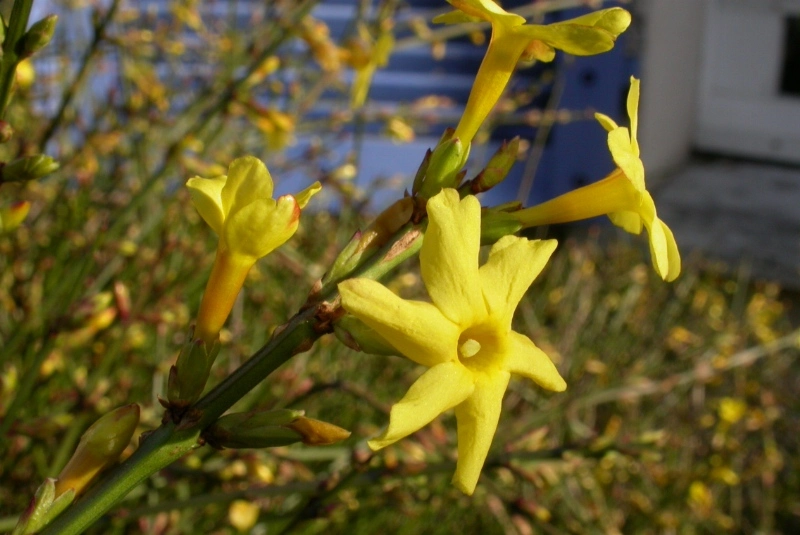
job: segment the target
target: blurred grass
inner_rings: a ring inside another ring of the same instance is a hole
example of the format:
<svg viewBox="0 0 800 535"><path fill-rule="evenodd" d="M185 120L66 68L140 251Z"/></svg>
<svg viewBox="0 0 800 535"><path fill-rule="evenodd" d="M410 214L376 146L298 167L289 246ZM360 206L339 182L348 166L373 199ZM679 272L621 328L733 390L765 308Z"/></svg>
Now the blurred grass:
<svg viewBox="0 0 800 535"><path fill-rule="evenodd" d="M515 329L528 335L555 360L570 386L565 394L550 394L522 380L512 380L493 448L476 495L467 498L449 486L456 452L454 417L444 416L411 437L373 456L364 443L386 423L388 411L422 370L405 359L359 355L326 336L309 352L294 358L240 403L241 409L258 405L299 408L354 431L351 439L335 447L216 452L204 447L140 486L91 533L235 533L242 513L234 501L244 499L258 507L258 522L250 532L447 533L788 533L800 531L800 482L798 478L798 408L796 298L774 286L692 261L673 285L659 280L638 247L608 239L616 231L604 227L602 245L595 229L582 238L566 238L517 311ZM26 224L12 234L0 235L0 487L0 530L9 529L43 478L59 473L87 425L111 408L135 401L143 405L142 431L158 426L162 412L156 400L198 305L212 260L215 238L195 212L182 185L189 175L214 175L214 167L246 152L264 156L269 138L240 111L252 90L283 104L301 129L316 133L323 127L302 119L311 102L297 87L328 87L329 74L300 68L314 59L292 48L280 57L283 68L301 73L294 86L278 76L244 84L239 69L278 49L274 42L288 39L295 3L284 1L280 20L267 17L246 32L225 23L203 29L199 47L215 75L200 89L172 94L180 78L159 81L151 71L155 61L182 62L173 37L186 30L180 18L150 34L124 24L113 27L97 49L131 64L111 106L96 106L94 121L83 121L86 110L67 105L63 123L52 135L64 168L51 179L22 186L3 184L1 201L28 199L34 207ZM271 153L270 167L279 185L286 169L321 180L342 199L340 213L307 212L297 236L285 247L258 263L229 321L212 382L226 376L303 303L310 287L365 218L359 213L352 183L335 177L343 160L330 160L327 145L353 117L340 110L335 118L321 119L331 130L294 158ZM35 147L46 124L29 106L36 94L17 93L8 121L20 127L14 143L0 146L2 161ZM405 296L420 296L423 288L413 262L387 284ZM225 93L239 82L240 94Z"/></svg>

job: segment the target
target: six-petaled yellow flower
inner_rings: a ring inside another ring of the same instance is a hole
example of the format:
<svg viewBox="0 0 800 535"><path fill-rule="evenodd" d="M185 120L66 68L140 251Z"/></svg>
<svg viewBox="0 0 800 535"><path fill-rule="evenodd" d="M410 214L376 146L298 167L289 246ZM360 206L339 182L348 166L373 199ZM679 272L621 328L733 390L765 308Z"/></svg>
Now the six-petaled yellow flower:
<svg viewBox="0 0 800 535"><path fill-rule="evenodd" d="M455 407L458 429L458 461L453 483L465 493L471 494L474 490L497 426L503 397L512 372L529 378L548 390L563 391L566 385L551 360L527 337L512 330L511 323L515 308L556 247L556 241L529 240L512 236L505 236L493 246L486 263L479 267L480 229L480 204L473 195L460 200L456 190L446 189L428 201L429 224L420 253L421 273L432 303L403 300L379 283L368 279L352 279L338 284L344 308L377 332L409 359L430 368L411 387L405 396L392 408L388 427L380 436L369 442L370 448L380 449L420 429L442 412Z"/></svg>
<svg viewBox="0 0 800 535"><path fill-rule="evenodd" d="M631 86L627 101L627 108L630 119L630 128L618 126L610 117L597 113L596 118L608 132L608 145L617 168L607 177L597 182L570 192L544 203L515 213L515 217L526 226L560 223L607 215L614 224L633 234L640 234L643 227L647 229L654 268L662 278L668 281L674 280L680 273L680 255L672 232L657 216L654 201L645 187L644 170L636 137L638 121L639 81L631 76Z"/></svg>
<svg viewBox="0 0 800 535"><path fill-rule="evenodd" d="M300 211L321 188L318 181L296 195L284 195L276 200L272 198L273 181L265 165L256 158L248 156L234 160L229 167L227 176L221 176L209 179L194 177L187 182L193 203L202 217L219 236L217 252L211 274L202 300L196 328L196 337L210 344L215 340L230 312L247 274L256 261L287 241L298 230Z"/></svg>
<svg viewBox="0 0 800 535"><path fill-rule="evenodd" d="M487 21L491 23L492 29L491 41L476 78L463 115L456 129L455 135L465 146L470 142L485 119L502 94L519 60L524 57L545 61L552 61L556 48L575 55L591 55L608 51L613 47L616 37L629 26L631 18L628 12L620 8L602 10L562 22L546 25L526 24L523 17L507 12L491 0L447 0L458 10L435 18L434 22L453 23Z"/></svg>

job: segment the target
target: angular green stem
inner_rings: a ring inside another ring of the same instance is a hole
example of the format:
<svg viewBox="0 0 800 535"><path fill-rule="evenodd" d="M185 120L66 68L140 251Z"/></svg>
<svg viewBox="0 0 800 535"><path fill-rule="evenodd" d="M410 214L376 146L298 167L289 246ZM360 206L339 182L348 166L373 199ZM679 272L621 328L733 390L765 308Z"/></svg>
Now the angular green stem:
<svg viewBox="0 0 800 535"><path fill-rule="evenodd" d="M15 0L13 5L3 46L3 56L0 62L0 120L4 117L11 95L17 65L20 60L16 51L16 45L25 33L30 13L32 8L33 0Z"/></svg>
<svg viewBox="0 0 800 535"><path fill-rule="evenodd" d="M265 378L294 355L309 350L317 339L332 329L318 307L311 307L298 313L276 332L272 339L229 376L204 396L191 408L180 424L166 423L143 439L139 448L133 455L106 475L100 483L57 518L43 531L43 535L68 535L81 533L122 499L129 492L148 477L167 466L200 445L198 440L203 429L215 422L220 416ZM358 272L359 276L377 279L383 277L404 261L418 252L423 241L424 225L407 225L395 234L395 238L377 254L370 258ZM335 286L322 296L330 304L337 296Z"/></svg>

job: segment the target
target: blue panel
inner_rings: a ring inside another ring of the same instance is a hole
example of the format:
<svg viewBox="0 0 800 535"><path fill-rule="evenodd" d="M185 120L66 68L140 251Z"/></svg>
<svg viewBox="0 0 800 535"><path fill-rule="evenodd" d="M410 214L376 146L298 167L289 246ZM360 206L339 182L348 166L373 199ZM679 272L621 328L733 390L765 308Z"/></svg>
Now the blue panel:
<svg viewBox="0 0 800 535"><path fill-rule="evenodd" d="M518 199L529 205L542 202L602 178L614 168L607 146L605 130L592 118L553 126L540 161L527 199ZM590 109L604 113L622 124L628 125L625 102L629 86L629 76L638 72L638 60L631 52L630 35L626 32L619 37L613 50L603 54L587 57L573 57L558 53L554 64L564 78L564 90L557 108L574 111ZM524 165L518 165L506 181L484 197L491 204L518 198ZM530 127L500 128L494 138L498 141L517 135L533 141L537 129ZM553 22L579 16L589 11L585 9L570 9L547 21ZM535 101L539 105L545 105L546 98ZM517 80L524 79L523 71Z"/></svg>

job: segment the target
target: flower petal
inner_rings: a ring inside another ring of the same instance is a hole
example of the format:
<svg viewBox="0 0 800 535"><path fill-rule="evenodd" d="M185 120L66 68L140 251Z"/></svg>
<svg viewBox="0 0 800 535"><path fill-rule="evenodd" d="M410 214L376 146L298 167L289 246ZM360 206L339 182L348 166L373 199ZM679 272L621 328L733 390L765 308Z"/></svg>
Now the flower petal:
<svg viewBox="0 0 800 535"><path fill-rule="evenodd" d="M531 379L544 389L559 392L566 390L566 383L549 357L527 337L512 330L509 337L509 351L506 357L506 369L510 372Z"/></svg>
<svg viewBox="0 0 800 535"><path fill-rule="evenodd" d="M557 246L556 240L529 240L513 236L505 236L492 247L487 261L479 270L483 295L490 315L506 328L510 328L513 313L525 292L544 267Z"/></svg>
<svg viewBox="0 0 800 535"><path fill-rule="evenodd" d="M640 154L637 138L638 122L638 104L640 96L640 81L632 76L630 79L631 84L627 100L627 110L630 120L630 135L631 149L634 155L638 158Z"/></svg>
<svg viewBox="0 0 800 535"><path fill-rule="evenodd" d="M222 203L224 213L229 215L257 199L271 199L273 190L273 181L264 163L251 155L235 159L230 165L228 171L228 179L221 193Z"/></svg>
<svg viewBox="0 0 800 535"><path fill-rule="evenodd" d="M319 181L312 183L309 187L294 195L298 205L301 209L305 208L312 197L321 191L322 187Z"/></svg>
<svg viewBox="0 0 800 535"><path fill-rule="evenodd" d="M481 376L475 386L474 393L456 408L458 435L458 458L456 470L452 482L458 489L470 496L474 491L496 430L501 410L502 400L510 378L509 372L500 372Z"/></svg>
<svg viewBox="0 0 800 535"><path fill-rule="evenodd" d="M484 318L486 311L478 274L478 257L480 245L480 204L474 196L468 196L459 202L458 191L451 189L445 189L428 201L429 223L420 254L421 274L429 295L441 313L456 324L462 326L476 322L476 318Z"/></svg>
<svg viewBox="0 0 800 535"><path fill-rule="evenodd" d="M277 202L270 198L255 200L231 214L226 222L224 238L226 245L232 252L257 259L266 255L284 243L293 236L298 227L300 210L295 200L290 194L279 198Z"/></svg>
<svg viewBox="0 0 800 535"><path fill-rule="evenodd" d="M350 279L339 284L343 307L377 332L406 357L420 364L430 367L446 362L456 360L459 329L432 304L423 302L403 300L379 283L368 279Z"/></svg>
<svg viewBox="0 0 800 535"><path fill-rule="evenodd" d="M679 250L676 241L672 232L666 224L659 220L663 229L666 239L669 268L665 280L670 282L676 279L680 273L681 269L681 260Z"/></svg>
<svg viewBox="0 0 800 535"><path fill-rule="evenodd" d="M425 426L440 414L459 404L470 396L475 389L473 374L458 362L447 362L435 366L424 373L410 388L404 397L391 408L389 427L379 436L367 443L372 450L378 450L403 438Z"/></svg>
<svg viewBox="0 0 800 535"><path fill-rule="evenodd" d="M518 26L525 23L525 18L516 14L507 12L495 2L492 0L446 0L452 5L468 15L490 22L508 27Z"/></svg>
<svg viewBox="0 0 800 535"><path fill-rule="evenodd" d="M527 38L540 40L552 47L570 54L582 56L598 54L613 49L615 39L610 33L603 29L571 23L569 20L564 22L547 25L526 25L515 29L516 33Z"/></svg>
<svg viewBox="0 0 800 535"><path fill-rule="evenodd" d="M642 228L642 218L637 212L629 211L620 211L616 212L611 212L607 214L613 224L623 229L627 232L636 235L640 235Z"/></svg>
<svg viewBox="0 0 800 535"><path fill-rule="evenodd" d="M617 7L592 12L557 24L572 24L589 26L606 30L614 36L618 36L628 28L631 22L631 14L624 9Z"/></svg>
<svg viewBox="0 0 800 535"><path fill-rule="evenodd" d="M598 112L594 114L595 118L601 125L606 131L610 132L618 128L618 126L615 121L608 116L604 114Z"/></svg>
<svg viewBox="0 0 800 535"><path fill-rule="evenodd" d="M222 228L225 217L222 204L221 195L222 190L228 178L224 175L208 179L200 177L194 177L188 180L186 185L189 189L192 202L200 215L206 222L218 235L222 235Z"/></svg>
<svg viewBox="0 0 800 535"><path fill-rule="evenodd" d="M638 155L638 146L634 152L631 142L630 131L624 127L619 127L608 133L608 145L614 161L617 165L625 174L638 191L645 191L644 167Z"/></svg>

